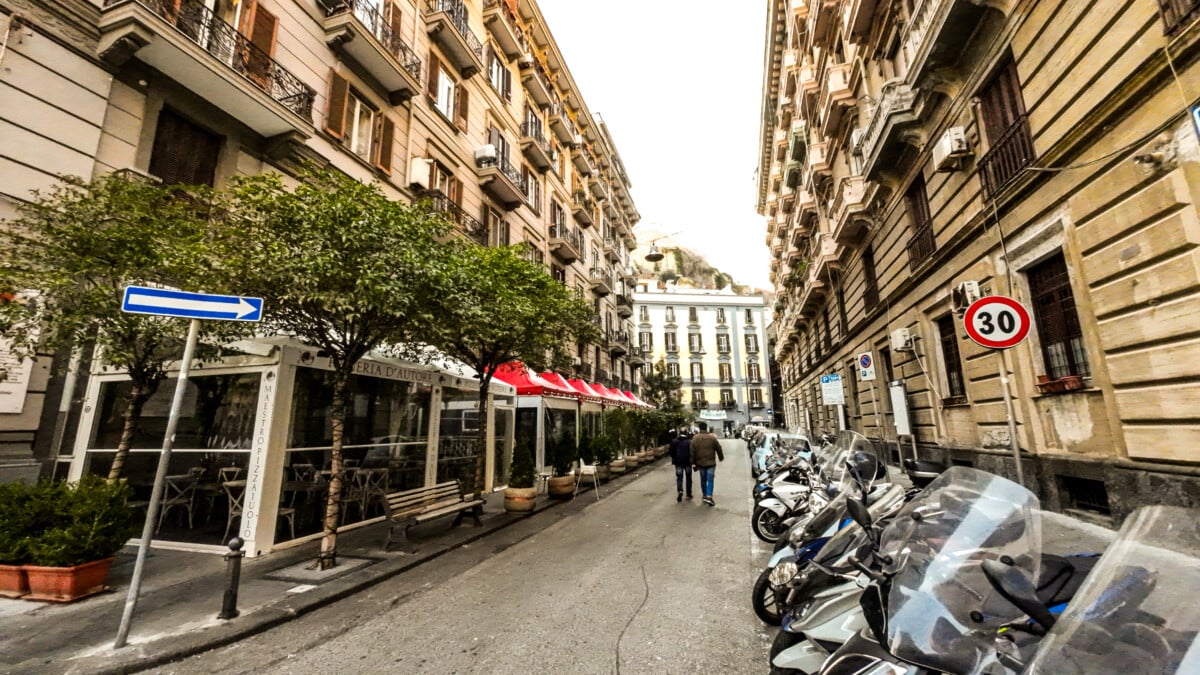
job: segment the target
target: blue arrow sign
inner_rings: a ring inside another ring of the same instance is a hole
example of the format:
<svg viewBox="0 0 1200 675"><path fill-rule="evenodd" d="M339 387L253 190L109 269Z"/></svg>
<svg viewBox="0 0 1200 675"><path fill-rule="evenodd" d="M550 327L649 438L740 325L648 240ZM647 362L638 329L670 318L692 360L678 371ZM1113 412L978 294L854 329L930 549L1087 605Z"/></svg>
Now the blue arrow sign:
<svg viewBox="0 0 1200 675"><path fill-rule="evenodd" d="M262 298L216 295L134 286L128 286L125 290L122 312L199 319L250 321L260 321L263 303Z"/></svg>

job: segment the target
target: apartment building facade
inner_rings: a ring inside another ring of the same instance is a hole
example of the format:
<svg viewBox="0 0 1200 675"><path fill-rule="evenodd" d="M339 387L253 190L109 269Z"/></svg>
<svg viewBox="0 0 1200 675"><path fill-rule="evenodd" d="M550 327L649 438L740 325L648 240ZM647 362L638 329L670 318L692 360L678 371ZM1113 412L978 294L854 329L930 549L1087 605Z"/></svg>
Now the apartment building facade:
<svg viewBox="0 0 1200 675"><path fill-rule="evenodd" d="M937 0L774 0L768 4L758 207L765 219L777 300L775 354L780 365L786 424L818 431L837 428L837 407L824 405L819 377L836 373L843 377L848 425L915 449L923 457L1016 475L1003 386L1009 388L1026 481L1050 508L1071 509L1119 519L1141 503L1200 503L1200 428L1194 411L1200 376L1195 326L1200 289L1197 241L1200 152L1192 119L1200 92L1200 4L1192 0L1125 0L1109 3ZM981 295L1012 296L1030 312L1030 337L1010 350L985 349L967 338L962 317L966 304ZM854 357L871 352L878 379L861 382ZM905 414L911 433L898 439L896 413ZM887 383L900 381L903 393L893 400Z"/></svg>
<svg viewBox="0 0 1200 675"><path fill-rule="evenodd" d="M657 280L642 280L634 297L637 331L637 347L648 363L665 362L668 374L682 378L683 402L702 420L719 430L743 425L751 421L770 422L772 413L770 376L766 348L766 328L769 318L763 296L738 296L730 290L714 291L673 287L659 288Z"/></svg>
<svg viewBox="0 0 1200 675"><path fill-rule="evenodd" d="M66 173L89 178L109 171L130 170L170 182L221 185L234 176L272 171L291 176L306 162L335 167L356 178L377 182L390 197L406 201L429 199L456 224L460 234L484 245L525 244L531 259L545 265L548 273L592 302L606 338L602 345L579 351L576 375L636 392L640 355L630 355L633 277L628 254L637 244L632 230L639 218L624 165L604 121L589 109L535 0L0 0L0 178L0 219L13 217L19 204ZM51 430L64 425L70 398L43 360L14 366L22 381L2 393L12 405L0 411L0 462L27 470L62 444Z"/></svg>

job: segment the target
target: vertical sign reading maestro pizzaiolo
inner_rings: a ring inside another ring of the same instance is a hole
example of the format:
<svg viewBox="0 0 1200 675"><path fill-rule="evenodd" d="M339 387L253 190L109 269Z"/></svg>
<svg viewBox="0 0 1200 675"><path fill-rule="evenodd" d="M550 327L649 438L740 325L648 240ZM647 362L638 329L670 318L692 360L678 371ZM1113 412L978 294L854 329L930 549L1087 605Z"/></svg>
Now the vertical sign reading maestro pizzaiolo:
<svg viewBox="0 0 1200 675"><path fill-rule="evenodd" d="M125 646L140 588L145 558L149 548L158 514L162 493L191 363L194 355L201 320L260 321L264 302L259 298L205 294L159 288L127 286L123 295L122 312L191 319L169 415L163 443L139 548L124 610L114 647L120 648Z"/></svg>

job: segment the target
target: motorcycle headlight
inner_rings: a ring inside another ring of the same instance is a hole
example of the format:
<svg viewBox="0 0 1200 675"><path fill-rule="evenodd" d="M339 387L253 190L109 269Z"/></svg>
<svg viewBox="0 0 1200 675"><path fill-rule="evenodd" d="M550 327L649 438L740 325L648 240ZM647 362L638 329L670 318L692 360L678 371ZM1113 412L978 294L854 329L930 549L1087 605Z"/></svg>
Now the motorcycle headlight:
<svg viewBox="0 0 1200 675"><path fill-rule="evenodd" d="M774 587L778 588L789 582L796 577L799 571L799 567L795 562L789 561L782 561L774 568L769 576L769 581Z"/></svg>

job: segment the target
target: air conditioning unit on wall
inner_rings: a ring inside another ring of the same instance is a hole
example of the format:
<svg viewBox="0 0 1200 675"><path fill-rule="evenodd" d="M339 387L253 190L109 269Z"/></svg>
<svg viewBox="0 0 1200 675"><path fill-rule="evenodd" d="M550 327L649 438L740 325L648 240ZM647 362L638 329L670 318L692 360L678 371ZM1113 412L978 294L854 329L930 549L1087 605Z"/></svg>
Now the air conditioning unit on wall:
<svg viewBox="0 0 1200 675"><path fill-rule="evenodd" d="M432 166L432 160L428 158L417 157L413 157L410 162L410 169L408 175L410 187L428 190Z"/></svg>
<svg viewBox="0 0 1200 675"><path fill-rule="evenodd" d="M892 351L896 352L913 351L913 336L911 332L908 328L899 328L894 330L890 334L890 344Z"/></svg>
<svg viewBox="0 0 1200 675"><path fill-rule="evenodd" d="M952 291L952 303L955 311L960 314L964 313L969 306L982 297L980 286L977 281L965 281L959 283Z"/></svg>
<svg viewBox="0 0 1200 675"><path fill-rule="evenodd" d="M498 156L496 145L492 144L486 144L476 148L474 152L474 157L476 166L482 166L486 164L494 164Z"/></svg>
<svg viewBox="0 0 1200 675"><path fill-rule="evenodd" d="M939 172L954 171L960 169L960 160L972 154L969 144L967 140L964 127L950 127L946 130L932 149L932 157L935 170Z"/></svg>

